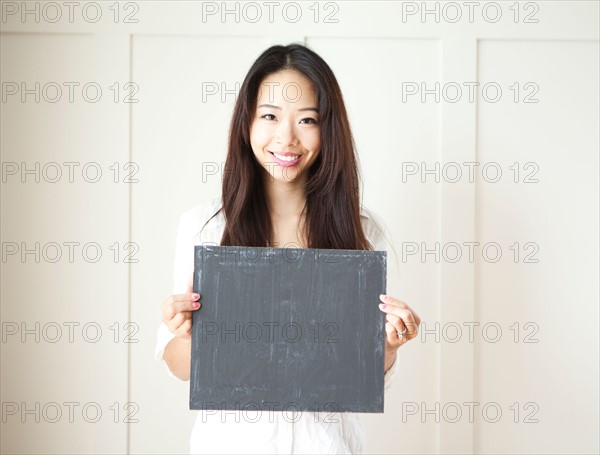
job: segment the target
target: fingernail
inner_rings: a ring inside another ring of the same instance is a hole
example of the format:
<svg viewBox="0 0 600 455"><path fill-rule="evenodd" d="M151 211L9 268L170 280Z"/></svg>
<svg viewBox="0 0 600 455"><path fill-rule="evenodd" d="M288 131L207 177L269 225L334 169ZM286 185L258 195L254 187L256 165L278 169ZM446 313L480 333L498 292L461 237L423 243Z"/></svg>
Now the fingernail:
<svg viewBox="0 0 600 455"><path fill-rule="evenodd" d="M379 304L379 308L383 310L384 309L386 308L386 304Z"/></svg>
<svg viewBox="0 0 600 455"><path fill-rule="evenodd" d="M200 307L200 303L196 302L193 304L194 308L198 309Z"/></svg>
<svg viewBox="0 0 600 455"><path fill-rule="evenodd" d="M380 294L380 299L384 300L387 299L387 295L383 294Z"/></svg>
<svg viewBox="0 0 600 455"><path fill-rule="evenodd" d="M193 297L194 301L195 300L199 299L200 295L195 293L194 293L192 297Z"/></svg>

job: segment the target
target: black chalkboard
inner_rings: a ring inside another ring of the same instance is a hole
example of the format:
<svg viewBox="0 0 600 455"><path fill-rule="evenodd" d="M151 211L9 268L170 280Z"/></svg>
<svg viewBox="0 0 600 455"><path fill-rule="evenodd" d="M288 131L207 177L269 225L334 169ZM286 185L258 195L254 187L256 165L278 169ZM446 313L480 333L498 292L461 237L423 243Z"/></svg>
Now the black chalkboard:
<svg viewBox="0 0 600 455"><path fill-rule="evenodd" d="M202 308L193 313L190 391L190 409L338 412L383 412L384 400L383 388L385 339L384 334L385 315L378 309L379 295L386 292L386 251L378 251L237 247L210 246L195 246L194 292L201 293Z"/></svg>

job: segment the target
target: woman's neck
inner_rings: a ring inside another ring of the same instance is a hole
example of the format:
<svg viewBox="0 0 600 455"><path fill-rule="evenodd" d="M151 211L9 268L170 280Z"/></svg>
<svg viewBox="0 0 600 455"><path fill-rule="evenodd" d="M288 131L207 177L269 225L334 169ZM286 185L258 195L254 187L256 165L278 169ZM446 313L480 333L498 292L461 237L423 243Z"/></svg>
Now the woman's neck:
<svg viewBox="0 0 600 455"><path fill-rule="evenodd" d="M263 187L265 187L266 199L272 219L275 220L287 220L299 218L305 206L306 201L305 190L305 178L295 182L283 182L268 176Z"/></svg>

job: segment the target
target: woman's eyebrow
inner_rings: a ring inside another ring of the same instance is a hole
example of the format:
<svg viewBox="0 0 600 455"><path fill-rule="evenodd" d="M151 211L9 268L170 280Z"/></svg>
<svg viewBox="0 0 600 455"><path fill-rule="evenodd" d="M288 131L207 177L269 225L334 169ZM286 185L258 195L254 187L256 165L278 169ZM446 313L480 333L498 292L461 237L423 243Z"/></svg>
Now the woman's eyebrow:
<svg viewBox="0 0 600 455"><path fill-rule="evenodd" d="M281 110L282 108L279 106L277 106L269 104L262 104L257 107L261 108L263 107ZM301 108L297 110L300 111L313 111L317 113L319 112L318 108L316 107L307 107L305 108Z"/></svg>
<svg viewBox="0 0 600 455"><path fill-rule="evenodd" d="M301 111L313 111L317 113L319 112L318 108L316 107L308 107L299 109L297 110Z"/></svg>
<svg viewBox="0 0 600 455"><path fill-rule="evenodd" d="M281 110L282 108L278 106L267 104L262 104L258 106L259 108L264 107L270 108L277 109Z"/></svg>

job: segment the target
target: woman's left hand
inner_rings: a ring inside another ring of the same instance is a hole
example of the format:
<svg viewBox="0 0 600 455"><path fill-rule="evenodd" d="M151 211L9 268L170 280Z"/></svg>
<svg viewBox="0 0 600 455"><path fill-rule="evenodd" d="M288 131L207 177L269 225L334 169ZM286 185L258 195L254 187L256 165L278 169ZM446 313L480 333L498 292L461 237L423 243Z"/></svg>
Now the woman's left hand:
<svg viewBox="0 0 600 455"><path fill-rule="evenodd" d="M386 333L385 372L393 365L396 352L400 346L417 336L421 320L415 311L411 309L409 305L404 302L390 296L380 295L380 300L384 303L379 304L380 310L386 314L386 323L385 327Z"/></svg>

